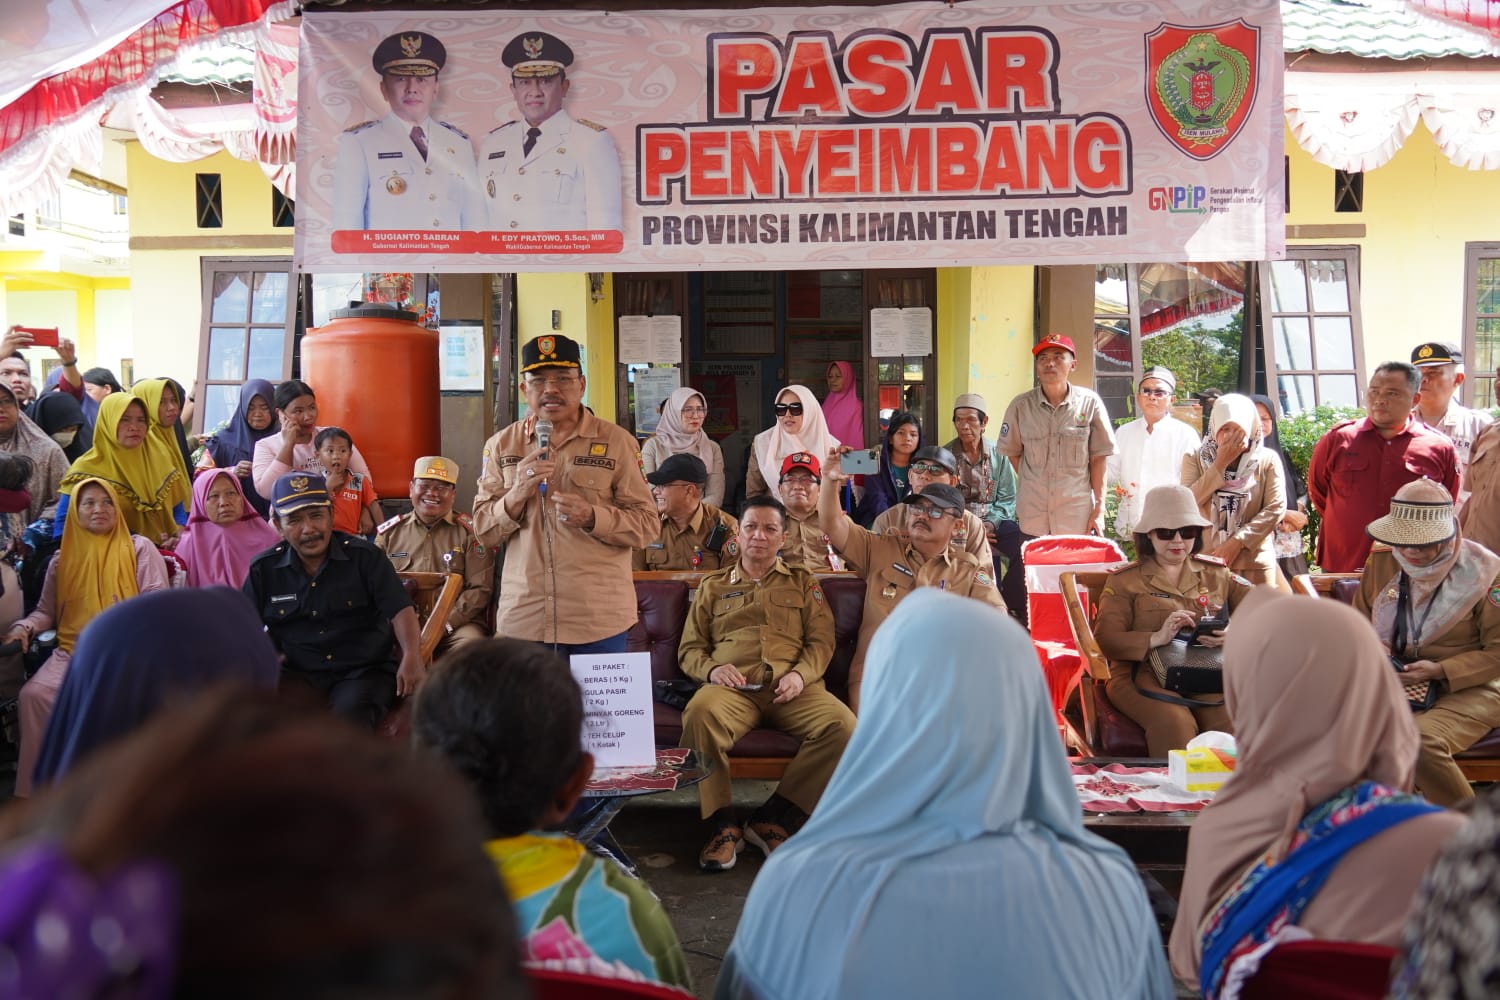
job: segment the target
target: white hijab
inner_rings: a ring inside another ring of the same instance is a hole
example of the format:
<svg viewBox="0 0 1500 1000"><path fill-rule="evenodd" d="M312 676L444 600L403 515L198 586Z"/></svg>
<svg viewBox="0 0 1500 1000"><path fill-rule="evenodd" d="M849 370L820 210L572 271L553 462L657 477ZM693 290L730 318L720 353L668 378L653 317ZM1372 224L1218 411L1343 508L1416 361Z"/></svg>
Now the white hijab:
<svg viewBox="0 0 1500 1000"><path fill-rule="evenodd" d="M803 421L800 433L792 435L783 429L779 419L755 437L753 444L758 465L772 495L780 498L778 481L782 462L788 455L798 452L808 452L818 459L820 467L825 462L831 449L840 446L840 441L829 431L821 406L812 391L802 385L790 385L777 393L777 400L790 391L803 406Z"/></svg>

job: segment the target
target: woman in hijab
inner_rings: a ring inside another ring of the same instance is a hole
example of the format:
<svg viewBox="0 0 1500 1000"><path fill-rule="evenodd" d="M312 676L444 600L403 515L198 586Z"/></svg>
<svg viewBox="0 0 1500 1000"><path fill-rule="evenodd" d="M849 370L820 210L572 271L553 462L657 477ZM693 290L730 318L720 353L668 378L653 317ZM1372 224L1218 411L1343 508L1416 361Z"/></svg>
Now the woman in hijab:
<svg viewBox="0 0 1500 1000"><path fill-rule="evenodd" d="M869 528L880 514L903 501L910 492L908 469L915 454L923 445L923 435L917 414L907 411L899 411L891 416L888 426L882 437L880 467L875 475L864 477L864 495L851 517L864 528Z"/></svg>
<svg viewBox="0 0 1500 1000"><path fill-rule="evenodd" d="M187 580L190 587L228 586L237 589L243 586L250 562L260 553L278 543L282 537L250 505L236 476L228 469L214 469L201 474L194 484L192 508L186 529L175 552L187 564Z"/></svg>
<svg viewBox="0 0 1500 1000"><path fill-rule="evenodd" d="M1388 514L1370 523L1365 531L1382 546L1371 551L1351 606L1368 617L1389 653L1403 664L1403 681L1435 687L1436 702L1414 718L1424 740L1416 762L1416 786L1429 800L1453 807L1473 798L1473 790L1452 755L1467 749L1500 723L1500 571L1500 557L1478 542L1461 537L1455 518L1453 498L1441 484L1420 478L1397 489Z"/></svg>
<svg viewBox="0 0 1500 1000"><path fill-rule="evenodd" d="M1340 603L1260 591L1247 601L1228 636L1224 667L1226 704L1236 726L1238 761L1234 774L1192 825L1184 881L1170 947L1173 969L1210 999L1222 996L1253 970L1237 961L1270 942L1301 936L1395 946L1425 869L1465 821L1410 794L1419 737L1398 678L1373 630L1355 610Z"/></svg>
<svg viewBox="0 0 1500 1000"><path fill-rule="evenodd" d="M1053 711L1023 629L1000 612L934 588L922 588L903 600L873 638L868 658L859 725L814 813L802 830L773 853L755 880L718 982L717 997L771 1000L829 1000L844 997L970 997L974 996L1170 998L1174 993L1142 882L1124 851L1085 831Z"/></svg>
<svg viewBox="0 0 1500 1000"><path fill-rule="evenodd" d="M758 434L752 442L746 479L746 497L770 495L780 500L779 483L766 481L766 472L778 477L784 460L789 455L800 452L811 454L820 460L841 443L828 429L820 406L810 389L800 385L785 387L778 395L775 404L775 420L772 427Z"/></svg>
<svg viewBox="0 0 1500 1000"><path fill-rule="evenodd" d="M145 402L151 425L148 447L154 447L180 464L183 475L182 494L178 499L185 505L189 502L193 463L192 452L180 419L185 398L181 385L170 378L154 378L135 383L130 393Z"/></svg>
<svg viewBox="0 0 1500 1000"><path fill-rule="evenodd" d="M236 588L211 587L204 589L170 590L149 594L103 612L84 630L68 668L45 734L32 778L35 788L54 783L96 749L131 734L167 704L220 682L236 682L243 686L274 691L279 675L279 658L253 607Z"/></svg>
<svg viewBox="0 0 1500 1000"><path fill-rule="evenodd" d="M829 364L826 376L829 391L822 404L822 408L829 432L843 444L855 450L864 448L864 428L863 405L857 393L857 379L852 365L845 361L836 361Z"/></svg>
<svg viewBox="0 0 1500 1000"><path fill-rule="evenodd" d="M241 388L236 408L226 427L216 433L205 442L204 458L198 468L217 468L229 470L239 479L244 495L255 511L265 518L269 513L269 501L256 490L252 474L255 445L261 440L276 434L278 430L274 409L275 390L268 380L255 379L246 382Z"/></svg>
<svg viewBox="0 0 1500 1000"><path fill-rule="evenodd" d="M1267 395L1251 395L1255 404L1263 435L1263 446L1279 457L1281 463L1286 495L1286 511L1273 536L1273 545L1278 565L1287 580L1309 571L1305 556L1306 545L1301 532L1309 522L1306 514L1307 492L1305 480L1297 471L1280 445L1275 403Z"/></svg>
<svg viewBox="0 0 1500 1000"><path fill-rule="evenodd" d="M68 460L61 447L24 413L14 393L8 386L0 384L0 451L24 455L31 460L32 470L27 486L29 504L26 512L28 523L44 517L52 507L68 468ZM60 534L61 516L59 512L55 534Z"/></svg>
<svg viewBox="0 0 1500 1000"><path fill-rule="evenodd" d="M40 601L32 613L14 624L4 640L20 642L23 653L38 633L56 627L58 644L39 672L29 679L21 690L19 702L21 733L16 783L17 796L29 795L32 774L49 716L83 628L104 610L139 594L168 587L166 564L151 541L130 531L110 483L90 477L77 485L74 504L68 513L60 551L47 570Z"/></svg>
<svg viewBox="0 0 1500 1000"><path fill-rule="evenodd" d="M106 397L101 406L92 449L75 462L62 479L53 536L61 539L73 493L80 484L95 477L106 482L117 497L124 522L130 531L152 540L153 544L164 544L177 537L188 516L186 501L177 498L192 496L181 469L162 448L147 448L150 422L145 403L136 397L118 392Z"/></svg>
<svg viewBox="0 0 1500 1000"><path fill-rule="evenodd" d="M716 507L723 507L725 488L724 462L721 447L702 430L707 411L705 396L691 387L680 387L672 392L665 403L655 435L642 446L641 455L643 471L649 475L670 455L682 453L692 454L701 459L708 471L708 480L703 499Z"/></svg>
<svg viewBox="0 0 1500 1000"><path fill-rule="evenodd" d="M1263 447L1261 425L1251 398L1238 394L1226 394L1215 402L1210 419L1210 430L1198 452L1183 458L1182 482L1193 490L1201 512L1212 524L1207 545L1208 554L1221 559L1253 584L1278 585L1278 573L1272 535L1286 513L1286 493L1280 456Z"/></svg>
<svg viewBox="0 0 1500 1000"><path fill-rule="evenodd" d="M50 391L43 394L34 405L35 422L63 451L69 463L75 461L92 447L92 428L85 416L83 408L79 402L66 392Z"/></svg>

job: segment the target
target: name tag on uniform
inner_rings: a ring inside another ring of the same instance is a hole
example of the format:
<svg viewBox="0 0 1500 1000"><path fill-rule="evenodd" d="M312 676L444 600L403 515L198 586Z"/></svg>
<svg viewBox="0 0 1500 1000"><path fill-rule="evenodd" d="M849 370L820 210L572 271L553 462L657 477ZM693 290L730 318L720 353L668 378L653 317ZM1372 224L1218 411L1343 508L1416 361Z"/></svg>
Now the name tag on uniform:
<svg viewBox="0 0 1500 1000"><path fill-rule="evenodd" d="M898 562L893 562L892 565L895 570L909 577L914 577L913 571L904 565Z"/></svg>
<svg viewBox="0 0 1500 1000"><path fill-rule="evenodd" d="M720 598L721 600L744 596L745 591L736 591L723 594Z"/></svg>
<svg viewBox="0 0 1500 1000"><path fill-rule="evenodd" d="M646 547L652 549L664 549L665 547L664 543L660 542L649 543Z"/></svg>
<svg viewBox="0 0 1500 1000"><path fill-rule="evenodd" d="M405 558L409 557L409 552L395 552L389 554L389 558L394 559L401 558Z"/></svg>
<svg viewBox="0 0 1500 1000"><path fill-rule="evenodd" d="M288 594L286 595L274 595L269 599L273 605L276 604L290 602L295 602L298 597L294 594Z"/></svg>
<svg viewBox="0 0 1500 1000"><path fill-rule="evenodd" d="M490 152L487 158L491 160L502 158L507 154L504 150Z"/></svg>
<svg viewBox="0 0 1500 1000"><path fill-rule="evenodd" d="M377 154L378 160L403 158L403 154L398 151L394 152L381 152Z"/></svg>

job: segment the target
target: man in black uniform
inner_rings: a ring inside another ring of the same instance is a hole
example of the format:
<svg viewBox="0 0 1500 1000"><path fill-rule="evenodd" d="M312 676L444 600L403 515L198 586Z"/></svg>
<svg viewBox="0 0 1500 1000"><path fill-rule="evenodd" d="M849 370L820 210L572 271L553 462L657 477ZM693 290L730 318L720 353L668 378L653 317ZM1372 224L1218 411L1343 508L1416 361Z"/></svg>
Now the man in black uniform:
<svg viewBox="0 0 1500 1000"><path fill-rule="evenodd" d="M420 627L411 602L386 556L365 538L333 530L331 503L323 477L294 471L277 479L271 496L272 515L285 540L255 557L242 590L256 607L283 659L282 687L298 681L319 691L337 714L375 728L390 710L397 697L413 694L427 671L420 655Z"/></svg>

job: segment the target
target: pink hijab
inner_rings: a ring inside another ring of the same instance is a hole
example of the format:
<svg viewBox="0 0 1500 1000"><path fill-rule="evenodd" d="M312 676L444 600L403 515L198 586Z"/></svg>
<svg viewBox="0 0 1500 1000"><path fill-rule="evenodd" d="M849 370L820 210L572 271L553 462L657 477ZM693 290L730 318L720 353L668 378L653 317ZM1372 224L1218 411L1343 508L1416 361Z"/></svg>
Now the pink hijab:
<svg viewBox="0 0 1500 1000"><path fill-rule="evenodd" d="M854 370L851 363L844 361L836 361L831 364L843 373L845 389L835 393L831 392L822 403L822 409L829 432L844 445L857 449L864 448L864 429L863 404L857 394Z"/></svg>
<svg viewBox="0 0 1500 1000"><path fill-rule="evenodd" d="M191 515L176 552L188 565L188 585L196 587L223 585L238 589L243 585L249 565L256 555L281 541L278 533L262 519L246 498L238 479L229 469L214 469L201 474L194 483ZM218 525L209 519L206 509L208 493L220 477L228 478L240 496L244 508L240 520L227 526Z"/></svg>
<svg viewBox="0 0 1500 1000"><path fill-rule="evenodd" d="M784 457L797 452L809 452L817 458L820 464L826 460L829 450L840 445L842 441L829 431L821 407L811 390L802 385L790 385L779 391L776 396L778 400L787 393L793 394L803 405L803 421L799 435L787 433L773 415L773 426L754 437L753 445L759 468L772 494L780 499L778 480Z"/></svg>

